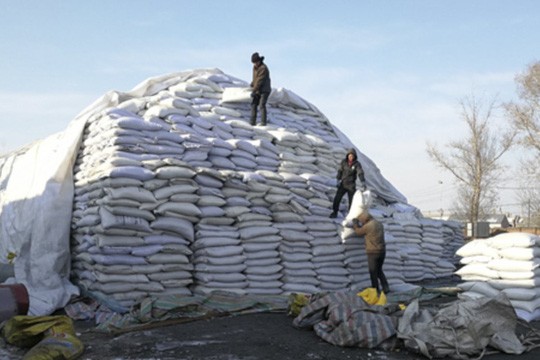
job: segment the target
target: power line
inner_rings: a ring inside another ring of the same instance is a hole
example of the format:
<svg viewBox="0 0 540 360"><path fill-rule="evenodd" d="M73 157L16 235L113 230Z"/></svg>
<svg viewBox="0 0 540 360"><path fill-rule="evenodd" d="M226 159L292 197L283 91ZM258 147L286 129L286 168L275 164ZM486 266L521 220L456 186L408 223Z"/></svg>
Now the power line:
<svg viewBox="0 0 540 360"><path fill-rule="evenodd" d="M423 210L421 211L426 214L431 213L440 213L441 211L445 213L450 213L460 210L457 208L437 208L439 209ZM500 204L496 206L500 208L505 207L515 206L526 207L529 205L526 203L506 203L504 204Z"/></svg>
<svg viewBox="0 0 540 360"><path fill-rule="evenodd" d="M441 187L441 185L437 185L431 187L419 189L415 191L412 191L407 194L407 197L424 198L430 198L439 197L442 195L447 195L451 192L455 191L456 186L452 185L448 187Z"/></svg>
<svg viewBox="0 0 540 360"><path fill-rule="evenodd" d="M494 187L494 188L502 190L540 190L540 186L526 186L514 187L496 186L498 187Z"/></svg>

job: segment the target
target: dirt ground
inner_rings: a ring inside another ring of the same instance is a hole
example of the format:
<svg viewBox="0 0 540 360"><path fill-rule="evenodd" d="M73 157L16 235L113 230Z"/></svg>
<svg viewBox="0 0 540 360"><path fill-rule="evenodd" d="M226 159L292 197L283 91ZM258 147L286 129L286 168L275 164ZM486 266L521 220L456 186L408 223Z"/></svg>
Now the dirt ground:
<svg viewBox="0 0 540 360"><path fill-rule="evenodd" d="M93 331L94 325L89 322L76 322L76 332L85 345L85 350L80 360L166 360L173 359L194 360L198 359L213 360L259 360L270 359L291 360L346 359L395 360L408 359L413 360L426 358L420 355L401 350L380 350L338 347L323 341L311 330L301 330L292 326L292 318L283 313L261 313L201 320L175 325L157 327L152 329L127 333L115 337ZM0 359L22 359L25 351L19 348L0 346ZM540 359L540 348L513 358L524 360ZM488 360L499 360L508 359L510 355L499 353L483 357ZM534 322L533 325L540 330L540 322Z"/></svg>
<svg viewBox="0 0 540 360"><path fill-rule="evenodd" d="M116 359L137 360L148 359L162 360L175 359L193 360L197 359L216 360L253 360L276 359L284 360L363 359L377 360L426 359L424 356L400 350L374 350L334 346L322 340L311 330L300 330L292 326L292 318L282 313L261 313L193 322L120 335L113 338L81 329L81 337L86 347L82 360ZM520 360L540 359L540 349L519 356ZM507 360L510 355L498 353L486 356L486 360ZM540 324L534 324L540 329Z"/></svg>
<svg viewBox="0 0 540 360"><path fill-rule="evenodd" d="M172 359L193 360L197 359L216 360L253 360L276 359L285 360L362 359L379 360L426 359L424 356L401 350L380 350L339 347L325 342L311 330L301 330L292 326L292 318L283 313L260 313L198 321L120 335L113 338L82 329L80 323L81 337L86 347L82 360L112 359L140 360L145 359L165 360ZM521 360L540 359L540 348L517 357ZM501 353L485 356L486 360L499 360L508 359L510 355ZM540 331L540 321L533 324Z"/></svg>
<svg viewBox="0 0 540 360"><path fill-rule="evenodd" d="M323 341L313 331L296 329L292 325L292 319L281 313L261 313L193 322L185 324L121 335L113 339L107 340L103 337L101 341L92 336L92 341L86 341L87 347L82 359L181 359L188 360L203 359L210 360L301 359L390 359L384 351L369 351L360 349L337 347ZM402 356L395 359L414 359L409 356Z"/></svg>
<svg viewBox="0 0 540 360"><path fill-rule="evenodd" d="M198 320L175 325L159 326L114 336L94 331L94 322L86 321L76 321L75 326L77 334L84 344L85 349L79 360L167 360L172 359L195 360L201 359L210 360L262 360L266 359L293 360L343 359L378 360L427 359L424 356L406 351L395 341L385 349L372 349L341 347L330 344L318 337L313 330L297 329L292 324L293 318L283 313L259 313L215 318L207 320ZM540 360L540 347L529 352L516 356L500 353L485 355L484 360L502 360L512 358L523 360ZM23 358L25 350L6 345L0 339L0 359L9 359L18 360ZM455 299L455 297L442 297L430 301L425 305L436 307ZM528 324L540 333L540 320Z"/></svg>

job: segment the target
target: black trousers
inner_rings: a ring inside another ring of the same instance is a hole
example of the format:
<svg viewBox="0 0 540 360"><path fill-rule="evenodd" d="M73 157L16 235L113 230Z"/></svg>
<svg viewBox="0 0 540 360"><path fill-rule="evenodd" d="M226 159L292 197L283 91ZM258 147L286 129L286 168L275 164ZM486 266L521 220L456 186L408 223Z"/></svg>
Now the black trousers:
<svg viewBox="0 0 540 360"><path fill-rule="evenodd" d="M389 286L387 280L383 271L383 266L385 258L386 252L381 252L379 253L367 253L368 267L369 273L372 286L374 288L379 292L380 290L379 281L382 288L383 292L387 293L389 290Z"/></svg>
<svg viewBox="0 0 540 360"><path fill-rule="evenodd" d="M353 197L356 190L357 189L349 189L345 188L342 184L340 184L336 192L333 203L333 213L337 213L339 209L339 206L343 197L347 192L348 196L349 202L348 205L348 209L350 210L352 203Z"/></svg>
<svg viewBox="0 0 540 360"><path fill-rule="evenodd" d="M251 109L251 114L250 121L251 125L255 125L257 116L257 108L260 107L261 109L261 124L266 126L267 120L267 116L266 105L268 98L270 94L268 93L263 93L259 94L254 94L252 98Z"/></svg>

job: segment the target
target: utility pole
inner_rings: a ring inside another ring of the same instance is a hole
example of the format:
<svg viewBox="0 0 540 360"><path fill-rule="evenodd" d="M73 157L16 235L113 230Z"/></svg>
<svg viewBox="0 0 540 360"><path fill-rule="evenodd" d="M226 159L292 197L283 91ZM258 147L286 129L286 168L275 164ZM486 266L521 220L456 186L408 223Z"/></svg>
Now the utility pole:
<svg viewBox="0 0 540 360"><path fill-rule="evenodd" d="M531 201L529 197L528 202L528 223L527 227L531 228L530 227L531 213Z"/></svg>
<svg viewBox="0 0 540 360"><path fill-rule="evenodd" d="M440 218L442 221L444 213L443 206L443 181L441 180L439 180L438 183L440 186L440 206L441 204L440 211Z"/></svg>

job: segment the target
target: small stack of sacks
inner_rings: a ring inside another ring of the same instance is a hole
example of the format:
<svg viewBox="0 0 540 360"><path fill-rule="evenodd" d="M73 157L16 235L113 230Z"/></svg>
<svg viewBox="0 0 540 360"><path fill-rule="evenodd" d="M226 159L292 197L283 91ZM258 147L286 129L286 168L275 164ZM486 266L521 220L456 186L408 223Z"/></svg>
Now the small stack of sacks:
<svg viewBox="0 0 540 360"><path fill-rule="evenodd" d="M462 257L461 262L464 266L455 272L464 282L458 285L464 290L463 296L475 297L484 296L493 297L502 292L506 294L519 317L527 321L535 320L540 318L540 237L532 234L515 232L498 234L492 238L472 240L457 250L457 255Z"/></svg>
<svg viewBox="0 0 540 360"><path fill-rule="evenodd" d="M404 245L403 241L398 241L398 237L394 235L401 231L402 227L394 218L383 218L383 223L385 231L386 255L383 269L391 288L405 283L404 268L408 263L407 260L409 257L407 253L403 249Z"/></svg>
<svg viewBox="0 0 540 360"><path fill-rule="evenodd" d="M403 273L403 280L407 282L416 282L424 279L425 273L422 250L422 230L420 220L408 214L395 214L387 230L392 236L392 243L399 249L403 263L402 269Z"/></svg>
<svg viewBox="0 0 540 360"><path fill-rule="evenodd" d="M456 254L457 250L464 245L465 241L465 237L464 224L456 221L442 221L443 227L443 235L444 239L443 246L443 252L442 257L452 264L454 268L451 270L451 274L455 270L455 265L459 264L459 258Z"/></svg>

